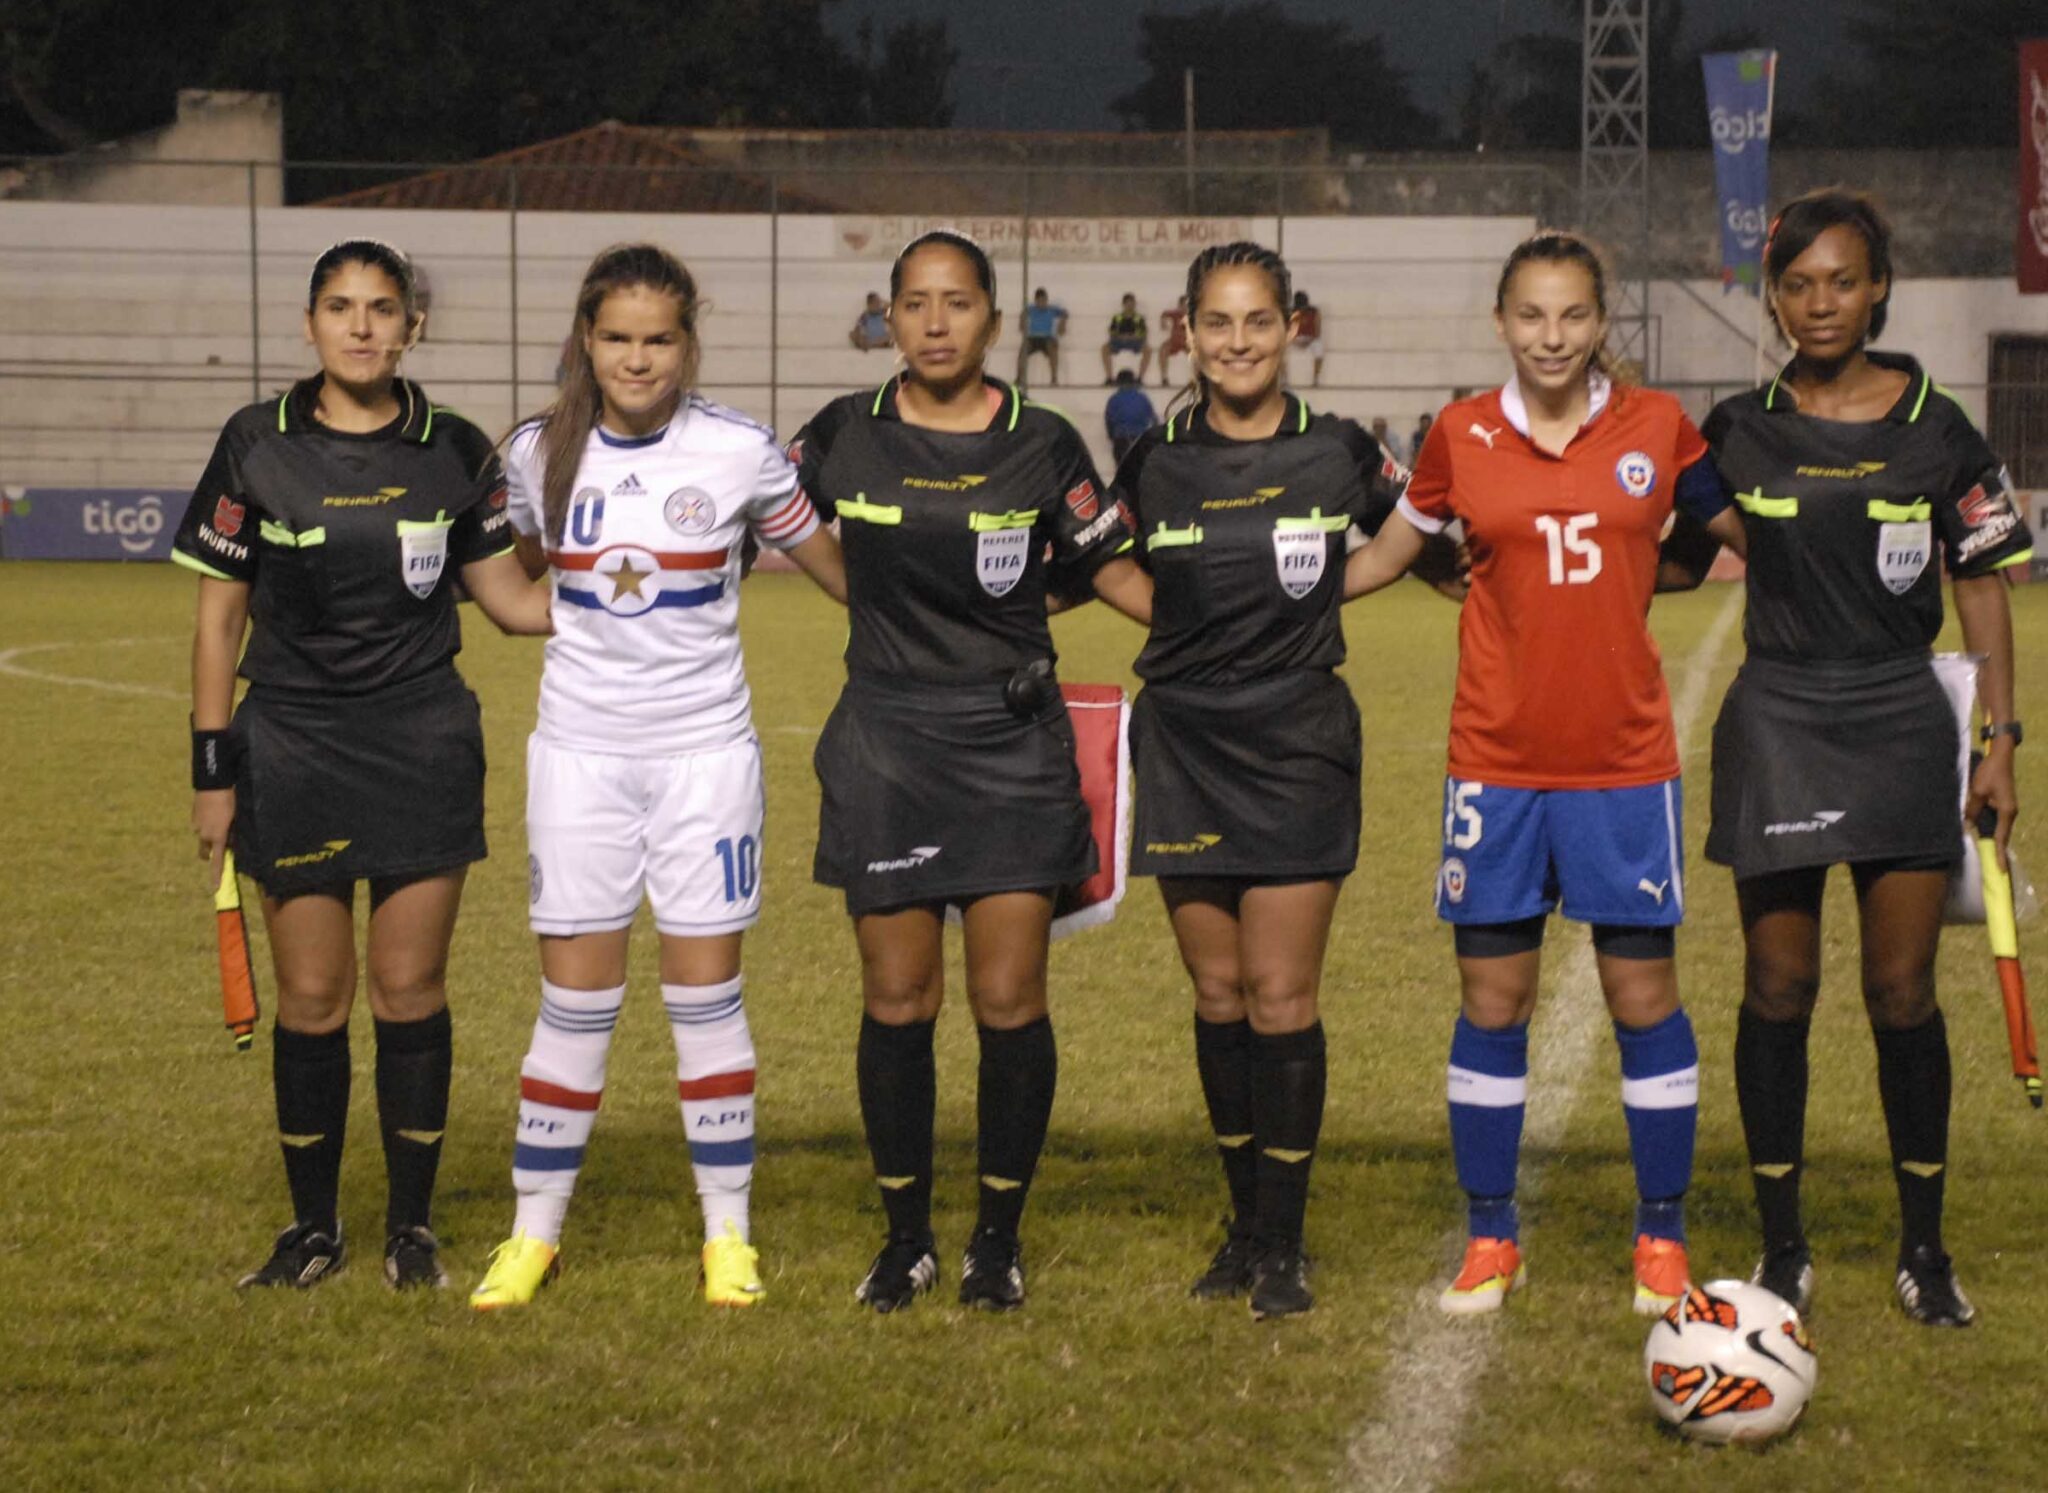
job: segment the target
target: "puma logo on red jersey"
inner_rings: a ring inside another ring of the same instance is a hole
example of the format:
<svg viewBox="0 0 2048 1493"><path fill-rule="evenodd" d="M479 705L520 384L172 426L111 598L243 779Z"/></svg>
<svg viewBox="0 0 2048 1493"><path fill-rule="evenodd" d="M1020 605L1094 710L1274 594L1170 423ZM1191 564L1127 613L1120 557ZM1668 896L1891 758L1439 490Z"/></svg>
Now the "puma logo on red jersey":
<svg viewBox="0 0 2048 1493"><path fill-rule="evenodd" d="M1470 425L1469 430L1472 435L1483 441L1489 450L1494 449L1494 440L1502 432L1501 428L1489 428L1476 421Z"/></svg>

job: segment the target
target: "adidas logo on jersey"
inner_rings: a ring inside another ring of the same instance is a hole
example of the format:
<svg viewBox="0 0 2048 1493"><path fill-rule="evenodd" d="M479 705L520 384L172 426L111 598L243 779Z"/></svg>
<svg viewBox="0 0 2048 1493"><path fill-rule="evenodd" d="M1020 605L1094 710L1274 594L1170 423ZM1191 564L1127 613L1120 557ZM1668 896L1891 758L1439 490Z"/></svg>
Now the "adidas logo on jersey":
<svg viewBox="0 0 2048 1493"><path fill-rule="evenodd" d="M1807 833L1828 829L1845 817L1846 811L1828 810L1815 810L1812 817L1805 820L1774 823L1766 826L1764 832L1765 836Z"/></svg>
<svg viewBox="0 0 2048 1493"><path fill-rule="evenodd" d="M865 869L871 874L916 868L936 857L943 847L933 846L913 847L906 857L870 862Z"/></svg>
<svg viewBox="0 0 2048 1493"><path fill-rule="evenodd" d="M644 496L646 490L635 474L630 473L610 490L613 496Z"/></svg>

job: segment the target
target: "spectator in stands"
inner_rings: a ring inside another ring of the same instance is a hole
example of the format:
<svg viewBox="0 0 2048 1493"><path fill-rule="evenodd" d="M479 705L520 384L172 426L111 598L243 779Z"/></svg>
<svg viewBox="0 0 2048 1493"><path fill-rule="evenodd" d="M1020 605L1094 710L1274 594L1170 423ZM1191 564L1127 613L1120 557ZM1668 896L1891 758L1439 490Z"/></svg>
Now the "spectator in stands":
<svg viewBox="0 0 2048 1493"><path fill-rule="evenodd" d="M1382 450L1391 454L1398 454L1398 450L1390 434L1389 423L1384 416L1372 418L1370 425L1371 434Z"/></svg>
<svg viewBox="0 0 2048 1493"><path fill-rule="evenodd" d="M887 348L893 345L893 337L888 322L885 302L878 293L868 292L865 306L850 331L850 342L854 348L863 352Z"/></svg>
<svg viewBox="0 0 2048 1493"><path fill-rule="evenodd" d="M1419 455L1433 420L1432 414L1424 413L1419 418L1416 426L1410 438L1408 448L1404 460L1412 465Z"/></svg>
<svg viewBox="0 0 2048 1493"><path fill-rule="evenodd" d="M1149 367L1151 353L1146 319L1137 307L1136 295L1124 293L1119 311L1110 318L1107 339L1101 349L1106 386L1119 382L1112 361L1115 354L1136 352L1139 356L1138 381L1142 381Z"/></svg>
<svg viewBox="0 0 2048 1493"><path fill-rule="evenodd" d="M1162 313L1161 322L1164 339L1158 355L1161 378L1160 385L1166 388L1170 383L1169 361L1176 355L1186 356L1188 351L1187 306L1186 296L1182 295L1176 302L1174 307Z"/></svg>
<svg viewBox="0 0 2048 1493"><path fill-rule="evenodd" d="M1020 386L1028 386L1028 362L1033 353L1042 353L1048 360L1051 385L1059 382L1059 344L1066 328L1067 312L1064 307L1050 301L1049 292L1043 287L1038 287L1024 314L1024 334L1019 357L1017 381Z"/></svg>
<svg viewBox="0 0 2048 1493"><path fill-rule="evenodd" d="M1296 291L1293 298L1292 316L1295 323L1295 347L1306 352L1311 359L1311 386L1319 386L1324 360L1324 344L1322 335L1320 310L1310 300L1305 291ZM1384 447L1384 432L1377 432Z"/></svg>
<svg viewBox="0 0 2048 1493"><path fill-rule="evenodd" d="M1107 433L1110 439L1115 462L1119 464L1136 440L1158 422L1156 410L1141 386L1138 377L1127 367L1114 374L1115 391L1106 402L1104 416Z"/></svg>

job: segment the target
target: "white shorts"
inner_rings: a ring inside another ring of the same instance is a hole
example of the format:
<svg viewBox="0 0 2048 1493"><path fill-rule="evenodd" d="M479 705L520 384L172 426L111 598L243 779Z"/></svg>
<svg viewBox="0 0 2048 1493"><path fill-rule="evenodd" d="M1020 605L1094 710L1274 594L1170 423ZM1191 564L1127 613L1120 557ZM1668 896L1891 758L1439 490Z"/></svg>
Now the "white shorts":
<svg viewBox="0 0 2048 1493"><path fill-rule="evenodd" d="M753 737L728 746L664 756L624 756L568 749L533 733L527 751L530 926L540 935L567 936L629 927L644 895L651 902L660 933L685 937L718 935L750 928L759 918L764 803L759 742Z"/></svg>

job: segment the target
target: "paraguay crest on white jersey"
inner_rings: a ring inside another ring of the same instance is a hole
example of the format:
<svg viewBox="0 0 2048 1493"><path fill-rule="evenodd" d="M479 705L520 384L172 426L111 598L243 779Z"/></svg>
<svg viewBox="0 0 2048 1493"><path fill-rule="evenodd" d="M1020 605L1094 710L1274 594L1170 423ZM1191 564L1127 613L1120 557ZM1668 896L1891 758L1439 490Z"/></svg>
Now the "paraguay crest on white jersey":
<svg viewBox="0 0 2048 1493"><path fill-rule="evenodd" d="M693 750L742 738L752 729L737 630L740 544L749 531L764 547L788 548L816 532L817 516L770 431L729 409L693 395L660 433L637 439L594 429L579 465L561 533L547 545L555 589L555 635L547 643L541 690L540 732L561 744L615 752ZM515 433L506 461L513 524L528 537L544 536L543 467L537 423Z"/></svg>

